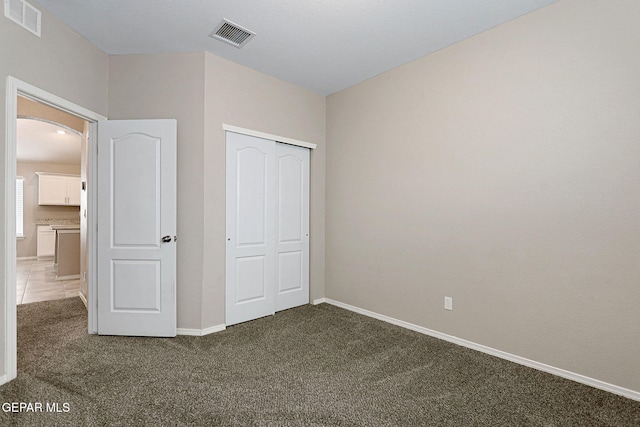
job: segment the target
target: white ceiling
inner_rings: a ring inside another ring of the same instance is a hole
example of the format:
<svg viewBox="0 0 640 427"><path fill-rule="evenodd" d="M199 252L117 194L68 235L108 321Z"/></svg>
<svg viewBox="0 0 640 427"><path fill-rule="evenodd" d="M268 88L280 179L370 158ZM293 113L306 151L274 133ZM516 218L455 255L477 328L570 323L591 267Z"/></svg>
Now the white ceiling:
<svg viewBox="0 0 640 427"><path fill-rule="evenodd" d="M557 0L107 0L39 0L40 5L51 12L106 53L115 54L207 51L254 69L325 95L333 93L549 4ZM223 17L258 34L240 50L207 36Z"/></svg>
<svg viewBox="0 0 640 427"><path fill-rule="evenodd" d="M65 164L79 165L81 159L80 155L81 141L81 137L77 132L58 125L39 120L18 118L17 121L17 149L16 156L18 161L35 162L41 162ZM64 130L66 133L62 135L56 132Z"/></svg>

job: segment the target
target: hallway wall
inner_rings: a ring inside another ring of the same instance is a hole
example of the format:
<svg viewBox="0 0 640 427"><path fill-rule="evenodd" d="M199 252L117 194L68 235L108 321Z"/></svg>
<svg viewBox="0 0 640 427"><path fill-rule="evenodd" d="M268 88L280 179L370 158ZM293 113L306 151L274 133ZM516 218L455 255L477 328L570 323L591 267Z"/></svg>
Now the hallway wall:
<svg viewBox="0 0 640 427"><path fill-rule="evenodd" d="M14 77L97 113L107 116L107 90L108 56L44 10L42 16L42 39L4 18L0 19L0 90L0 129L0 163L4 165L5 159L6 139L5 118L6 80L7 76ZM0 224L5 224L5 176L3 172L0 176L0 198L2 205L0 212ZM3 244L0 248L0 276L5 277L5 248ZM0 292L0 319L5 319L4 307L5 292ZM0 345L4 345L5 339L4 324L0 324ZM4 227L0 227L0 241L6 241ZM0 375L4 375L4 360L0 360ZM0 348L0 358L4 358L4 348ZM34 6L38 8L37 2L32 2ZM8 285L3 283L2 290Z"/></svg>

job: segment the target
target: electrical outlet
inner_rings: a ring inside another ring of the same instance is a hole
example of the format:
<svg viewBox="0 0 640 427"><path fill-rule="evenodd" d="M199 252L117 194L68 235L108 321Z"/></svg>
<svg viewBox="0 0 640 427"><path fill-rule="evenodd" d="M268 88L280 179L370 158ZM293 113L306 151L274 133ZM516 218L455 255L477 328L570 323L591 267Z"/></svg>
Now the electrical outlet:
<svg viewBox="0 0 640 427"><path fill-rule="evenodd" d="M446 297L445 295L444 300L444 308L447 310L453 310L453 301L452 297Z"/></svg>

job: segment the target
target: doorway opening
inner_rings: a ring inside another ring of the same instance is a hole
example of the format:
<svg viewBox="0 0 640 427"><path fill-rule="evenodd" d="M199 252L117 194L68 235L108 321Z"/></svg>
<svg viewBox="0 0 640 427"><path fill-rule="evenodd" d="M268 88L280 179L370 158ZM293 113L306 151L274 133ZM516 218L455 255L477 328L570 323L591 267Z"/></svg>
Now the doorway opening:
<svg viewBox="0 0 640 427"><path fill-rule="evenodd" d="M86 278L87 264L87 174L88 122L81 118L33 100L18 95L16 167L17 172L16 193L17 281L16 285L17 303L22 304L78 296L87 307L88 288Z"/></svg>
<svg viewBox="0 0 640 427"><path fill-rule="evenodd" d="M94 177L97 159L95 139L98 121L107 118L13 77L8 77L6 89L6 120L5 191L5 237L4 318L3 333L4 361L4 371L0 378L0 384L4 384L17 376L17 330L16 313L17 291L16 285L17 279L16 267L17 259L16 208L17 146L18 98L32 101L78 118L86 122L87 140L85 195L86 199L85 212L80 208L79 216L86 215L87 241L87 268L84 274L87 287L88 333L96 333L97 327L96 293L94 235L91 231L96 229L94 214L97 203L95 192L89 183L96 182Z"/></svg>

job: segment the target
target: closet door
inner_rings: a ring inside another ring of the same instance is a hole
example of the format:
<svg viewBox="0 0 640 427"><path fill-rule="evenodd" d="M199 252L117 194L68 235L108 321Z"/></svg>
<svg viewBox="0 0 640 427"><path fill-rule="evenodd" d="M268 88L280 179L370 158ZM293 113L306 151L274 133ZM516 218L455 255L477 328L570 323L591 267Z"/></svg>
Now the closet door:
<svg viewBox="0 0 640 427"><path fill-rule="evenodd" d="M226 324L231 325L275 313L275 192L275 142L263 139L231 132L227 132L226 137L226 214L227 230L226 263Z"/></svg>
<svg viewBox="0 0 640 427"><path fill-rule="evenodd" d="M280 143L267 139L227 131L226 188L227 245L226 250L226 326L273 314L278 311L309 303L309 149Z"/></svg>
<svg viewBox="0 0 640 427"><path fill-rule="evenodd" d="M309 303L309 149L278 143L276 147L276 218L276 311L282 310Z"/></svg>

